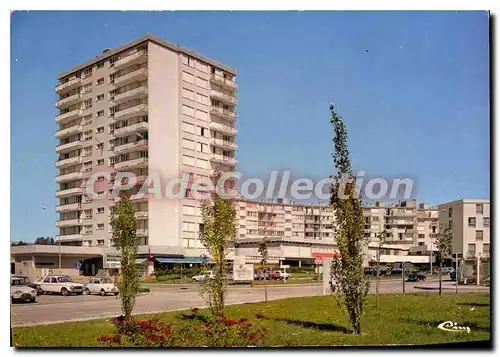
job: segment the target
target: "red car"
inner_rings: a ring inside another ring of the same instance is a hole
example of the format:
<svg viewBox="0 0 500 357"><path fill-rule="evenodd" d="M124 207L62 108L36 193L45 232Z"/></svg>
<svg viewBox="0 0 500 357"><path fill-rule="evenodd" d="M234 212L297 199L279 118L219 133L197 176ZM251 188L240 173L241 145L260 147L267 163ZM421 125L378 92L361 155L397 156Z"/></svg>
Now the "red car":
<svg viewBox="0 0 500 357"><path fill-rule="evenodd" d="M276 280L282 280L287 279L289 278L291 274L287 273L286 273L283 271L278 270L276 271L271 272L271 276L270 274L271 279Z"/></svg>

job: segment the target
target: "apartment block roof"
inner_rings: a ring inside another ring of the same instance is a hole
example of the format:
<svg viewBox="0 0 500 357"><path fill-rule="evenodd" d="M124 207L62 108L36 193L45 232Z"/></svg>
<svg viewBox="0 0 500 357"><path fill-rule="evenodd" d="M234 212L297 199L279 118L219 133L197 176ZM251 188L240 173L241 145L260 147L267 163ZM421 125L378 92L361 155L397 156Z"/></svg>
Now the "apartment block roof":
<svg viewBox="0 0 500 357"><path fill-rule="evenodd" d="M460 203L463 204L489 204L491 200L487 199L460 199L458 200L457 200L445 203L439 204L438 203L438 207L446 206Z"/></svg>
<svg viewBox="0 0 500 357"><path fill-rule="evenodd" d="M217 61L212 60L202 56L193 51L171 43L156 36L149 34L147 34L140 38L118 48L109 50L94 58L59 74L57 79L61 79L65 77L113 56L119 53L144 42L150 41L176 52L185 54L205 62L216 67L223 69L231 74L236 75L236 70Z"/></svg>

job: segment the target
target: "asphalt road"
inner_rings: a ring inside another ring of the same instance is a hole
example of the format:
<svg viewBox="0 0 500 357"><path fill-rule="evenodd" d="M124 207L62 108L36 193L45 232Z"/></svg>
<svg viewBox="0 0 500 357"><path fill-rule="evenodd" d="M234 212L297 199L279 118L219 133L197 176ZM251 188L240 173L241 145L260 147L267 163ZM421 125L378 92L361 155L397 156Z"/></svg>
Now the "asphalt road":
<svg viewBox="0 0 500 357"><path fill-rule="evenodd" d="M12 326L23 326L47 324L69 321L78 321L119 316L121 312L119 299L114 296L107 296L103 297L96 295L70 296L66 297L55 295L44 295L38 297L36 303L11 304ZM199 294L197 284L191 284L182 286L178 285L148 285L152 292L138 297L134 311L137 314L141 314L173 310L182 310L194 307L202 307L206 305ZM293 297L322 295L322 287L318 284L307 284L287 285L281 286L268 286L268 299L272 300ZM238 304L263 301L264 295L264 286L255 286L242 285L228 287L227 304ZM429 292L429 288L435 289L438 284L434 281L415 283L405 282L406 293L424 292ZM389 280L380 282L380 293L402 293L402 280ZM464 292L489 291L488 288L469 286L465 287L459 286L460 291ZM455 292L455 285L450 282L443 282L444 292ZM370 289L372 293L376 290L374 282Z"/></svg>

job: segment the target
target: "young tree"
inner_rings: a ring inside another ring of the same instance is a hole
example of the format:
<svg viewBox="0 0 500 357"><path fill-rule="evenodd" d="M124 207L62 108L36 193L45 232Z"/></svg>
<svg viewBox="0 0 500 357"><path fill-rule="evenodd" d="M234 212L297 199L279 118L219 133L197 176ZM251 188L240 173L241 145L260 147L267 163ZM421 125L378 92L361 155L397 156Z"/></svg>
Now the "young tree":
<svg viewBox="0 0 500 357"><path fill-rule="evenodd" d="M331 190L331 204L335 212L336 218L335 236L339 252L338 258L334 258L331 265L332 289L336 294L339 303L343 303L348 313L353 333L360 334L361 330L361 319L363 314L364 306L369 287L369 281L365 276L363 266L364 255L363 249L366 242L364 238L364 221L361 200L357 197L355 181L350 162L347 141L347 133L341 117L336 111L333 105L330 105L331 121L334 133L334 146L333 161L337 172L333 179Z"/></svg>
<svg viewBox="0 0 500 357"><path fill-rule="evenodd" d="M213 279L206 279L205 285L200 292L206 296L208 304L213 315L218 315L224 311L226 290L226 274L225 259L228 253L229 248L234 247L234 240L236 236L236 212L232 200L221 198L218 191L216 189L213 195L213 201L208 199L203 201L201 207L201 212L203 224L203 229L200 233L200 239L214 261L213 272Z"/></svg>
<svg viewBox="0 0 500 357"><path fill-rule="evenodd" d="M130 194L123 190L120 195L121 199L117 204L115 214L111 222L113 229L113 238L115 241L116 248L121 255L121 264L122 276L119 280L118 284L123 315L124 315L126 320L130 319L135 304L136 298L139 292L139 278L136 272L135 263L138 250L136 236L137 223L130 199Z"/></svg>
<svg viewBox="0 0 500 357"><path fill-rule="evenodd" d="M380 250L383 245L385 242L387 234L385 230L377 234L376 239L377 237L377 261L376 288L376 306L378 310L379 302L379 291L380 271Z"/></svg>
<svg viewBox="0 0 500 357"><path fill-rule="evenodd" d="M267 237L263 237L265 238L260 242L258 249L259 252L261 256L261 263L263 271L264 276L263 277L264 281L265 301L267 304L267 285L266 268L269 256L268 253L268 246L269 242Z"/></svg>
<svg viewBox="0 0 500 357"><path fill-rule="evenodd" d="M436 246L438 250L438 257L440 262L439 265L439 295L443 294L442 293L442 277L443 259L448 256L451 252L452 240L452 233L450 227L444 227L440 231L437 236L436 242ZM458 284L458 271L456 277Z"/></svg>

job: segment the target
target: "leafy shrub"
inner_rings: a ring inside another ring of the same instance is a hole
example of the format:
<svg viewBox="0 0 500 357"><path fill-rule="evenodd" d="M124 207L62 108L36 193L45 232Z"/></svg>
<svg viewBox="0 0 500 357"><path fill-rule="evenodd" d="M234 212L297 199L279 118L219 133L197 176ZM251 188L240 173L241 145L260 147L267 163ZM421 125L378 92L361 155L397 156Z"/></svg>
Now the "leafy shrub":
<svg viewBox="0 0 500 357"><path fill-rule="evenodd" d="M287 272L294 273L305 273L314 274L315 272L314 266L304 266L300 267L290 267L288 270L287 268Z"/></svg>

